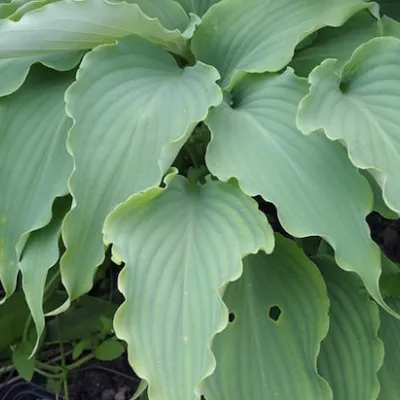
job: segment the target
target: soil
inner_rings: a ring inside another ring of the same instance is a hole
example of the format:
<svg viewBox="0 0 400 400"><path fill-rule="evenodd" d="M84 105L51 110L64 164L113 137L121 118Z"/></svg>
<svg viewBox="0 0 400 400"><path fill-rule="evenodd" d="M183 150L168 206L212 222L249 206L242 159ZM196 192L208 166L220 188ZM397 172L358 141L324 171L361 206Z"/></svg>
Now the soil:
<svg viewBox="0 0 400 400"><path fill-rule="evenodd" d="M140 382L139 378L135 376L124 355L118 359L110 362L101 362L97 361L83 367L70 375L69 380L69 395L72 400L121 400L130 399L135 392Z"/></svg>

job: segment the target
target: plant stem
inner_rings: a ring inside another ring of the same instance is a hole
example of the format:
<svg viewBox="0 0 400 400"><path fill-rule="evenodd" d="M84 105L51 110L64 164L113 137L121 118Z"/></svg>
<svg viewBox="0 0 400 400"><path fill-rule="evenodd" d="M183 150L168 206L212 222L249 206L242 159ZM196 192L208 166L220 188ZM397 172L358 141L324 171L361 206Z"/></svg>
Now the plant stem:
<svg viewBox="0 0 400 400"><path fill-rule="evenodd" d="M66 359L64 351L64 344L62 336L58 316L56 322L57 326L58 334L60 338L60 348L61 362L63 370L63 384L64 394L65 400L69 400L68 386L67 373L66 363Z"/></svg>
<svg viewBox="0 0 400 400"><path fill-rule="evenodd" d="M38 368L34 368L35 372L47 378L48 379L61 379L66 375L63 373L54 374L41 370L43 369Z"/></svg>

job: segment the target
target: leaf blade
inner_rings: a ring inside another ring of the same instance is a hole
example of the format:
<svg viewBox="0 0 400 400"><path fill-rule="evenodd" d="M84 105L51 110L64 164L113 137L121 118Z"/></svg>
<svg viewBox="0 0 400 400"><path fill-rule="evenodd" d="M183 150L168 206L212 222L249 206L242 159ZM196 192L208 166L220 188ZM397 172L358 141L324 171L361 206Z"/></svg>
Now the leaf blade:
<svg viewBox="0 0 400 400"><path fill-rule="evenodd" d="M261 247L270 252L274 244L273 234L265 217L258 211L256 203L241 193L236 187L209 180L203 187L190 184L181 176L173 178L170 174L166 179L167 189L155 188L133 197L115 210L107 219L105 226L105 241L113 244L113 255L119 260L124 260L126 265L119 278L119 288L127 299L116 314L114 325L117 335L128 343L128 352L130 363L138 374L149 383L149 398L153 400L166 398L185 399L196 399L195 388L202 379L213 371L214 361L209 344L212 337L226 326L227 314L219 294L221 287L228 281L237 278L241 272L241 259L244 254L254 252Z"/></svg>
<svg viewBox="0 0 400 400"><path fill-rule="evenodd" d="M321 256L312 258L320 269L327 285L330 302L330 325L328 334L322 343L321 349L318 360L318 369L322 376L327 380L331 387L335 398L341 399L348 398L356 400L362 400L368 398L377 398L379 391L379 385L377 374L383 362L384 354L383 346L377 335L379 326L379 309L375 302L371 301L358 277L340 270L330 256Z"/></svg>
<svg viewBox="0 0 400 400"><path fill-rule="evenodd" d="M240 0L226 0L217 4L205 15L202 23L195 32L192 43L192 48L198 59L215 66L222 75L222 87L232 87L247 72L261 73L278 71L284 67L290 62L297 44L306 36L324 26L340 26L355 13L371 5L361 0L346 1L342 0L334 2L326 1L298 1L286 0L278 2L273 1L251 0L244 2Z"/></svg>
<svg viewBox="0 0 400 400"><path fill-rule="evenodd" d="M159 184L162 177L197 124L204 119L210 106L219 104L222 96L219 88L215 83L219 76L214 68L199 63L181 70L172 57L157 46L138 37L131 37L120 41L117 45L106 45L93 51L84 58L77 76L77 81L66 94L68 112L74 120L74 126L70 133L69 144L75 163L75 170L70 180L70 189L77 204L66 217L63 227L63 236L67 250L61 261L62 280L72 300L90 289L95 268L104 260L104 247L101 230L106 216L113 208L133 194ZM79 270L83 264L88 272L83 277ZM116 72L116 65L121 65L122 72ZM120 118L114 118L120 112ZM131 58L132 52L137 57Z"/></svg>
<svg viewBox="0 0 400 400"><path fill-rule="evenodd" d="M213 345L217 361L216 371L204 382L204 395L208 400L227 399L237 400L262 398L269 399L294 399L298 398L317 399L331 399L332 395L328 384L318 375L316 364L320 343L327 333L329 324L328 310L329 303L324 282L318 270L302 252L289 240L277 237L276 247L273 253L267 256L261 252L254 256L247 256L244 261L244 273L238 281L230 283L224 295L224 300L235 318L225 331L216 336ZM272 307L279 307L280 314L275 316L271 314Z"/></svg>
<svg viewBox="0 0 400 400"><path fill-rule="evenodd" d="M400 92L396 84L392 83L400 72L400 63L395 56L400 49L400 40L394 37L374 38L373 40L359 47L339 73L335 70L335 60L326 60L310 74L311 91L300 103L297 121L300 130L307 134L322 128L330 140L342 140L347 148L350 160L356 167L369 170L382 188L384 201L395 213L400 213L400 185L397 178L397 174L400 167L400 146L398 142L397 131L392 125L400 122L397 113L396 105L400 100ZM340 121L335 120L339 112L341 116ZM324 96L324 100L317 104ZM361 121L361 125L356 124Z"/></svg>
<svg viewBox="0 0 400 400"><path fill-rule="evenodd" d="M356 271L362 278L369 291L376 301L390 312L380 293L379 280L381 273L380 250L371 239L365 219L372 209L372 193L367 183L349 161L345 149L338 143L333 143L320 135L303 136L297 129L295 119L299 102L307 92L308 86L305 81L294 76L293 71L289 68L281 75L268 74L248 76L233 90L232 107L225 103L210 111L206 122L212 133L212 139L206 153L206 163L211 173L224 182L235 176L244 192L251 196L260 195L277 206L279 219L285 230L296 237L321 236L334 248L338 265L346 271ZM269 171L263 175L258 171Z"/></svg>
<svg viewBox="0 0 400 400"><path fill-rule="evenodd" d="M43 56L55 52L90 49L105 43L111 43L117 39L134 34L145 37L165 47L170 51L180 54L185 54L186 44L179 29L169 30L163 27L158 19L148 17L137 4L130 4L123 2L113 3L102 0L62 0L50 4L26 14L18 21L4 20L0 21L0 34L3 39L0 44L0 59L33 56ZM177 22L178 26L188 21L186 15L182 12Z"/></svg>
<svg viewBox="0 0 400 400"><path fill-rule="evenodd" d="M1 252L0 275L7 297L13 292L19 268L19 259L29 233L46 225L51 220L51 209L54 199L67 193L67 181L72 168L72 160L65 146L68 131L72 123L65 113L64 92L73 79L70 74L60 74L42 69L31 75L23 89L8 97L0 99L0 118L1 122L0 133L2 144L0 148L1 170L0 182L4 191L0 201L0 213L3 219L0 228Z"/></svg>

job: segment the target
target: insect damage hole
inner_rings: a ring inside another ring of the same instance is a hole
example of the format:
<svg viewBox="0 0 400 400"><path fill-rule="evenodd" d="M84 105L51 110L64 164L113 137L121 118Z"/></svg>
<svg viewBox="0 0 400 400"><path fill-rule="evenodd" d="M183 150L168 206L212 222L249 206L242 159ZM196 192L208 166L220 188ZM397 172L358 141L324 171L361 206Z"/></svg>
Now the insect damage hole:
<svg viewBox="0 0 400 400"><path fill-rule="evenodd" d="M236 317L234 313L232 312L230 312L229 315L229 322L232 323L235 319Z"/></svg>
<svg viewBox="0 0 400 400"><path fill-rule="evenodd" d="M279 306L275 305L273 306L271 306L269 312L269 316L271 319L272 320L276 322L280 317L282 312Z"/></svg>

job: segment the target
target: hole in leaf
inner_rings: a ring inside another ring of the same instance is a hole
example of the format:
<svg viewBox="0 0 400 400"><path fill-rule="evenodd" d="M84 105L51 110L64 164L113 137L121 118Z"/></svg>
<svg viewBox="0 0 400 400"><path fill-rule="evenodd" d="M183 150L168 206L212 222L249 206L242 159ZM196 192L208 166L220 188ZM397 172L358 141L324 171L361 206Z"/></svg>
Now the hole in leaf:
<svg viewBox="0 0 400 400"><path fill-rule="evenodd" d="M232 312L230 312L229 315L229 322L232 323L235 319L236 318L234 313Z"/></svg>
<svg viewBox="0 0 400 400"><path fill-rule="evenodd" d="M272 306L269 311L269 317L274 321L278 321L279 317L280 318L281 313L281 309L278 306L274 305L276 306Z"/></svg>

